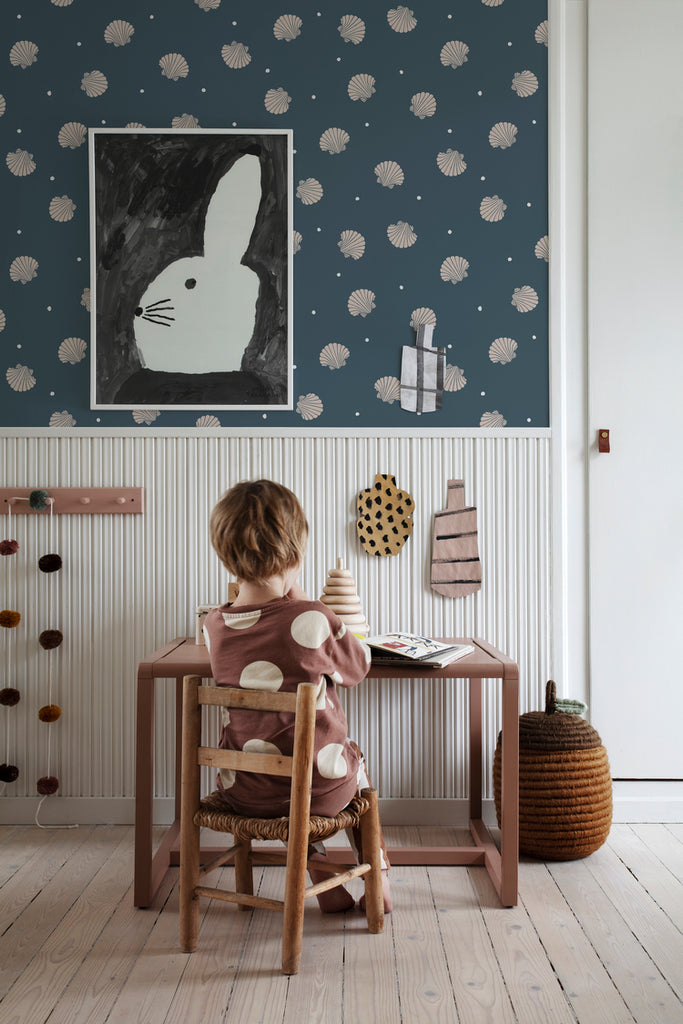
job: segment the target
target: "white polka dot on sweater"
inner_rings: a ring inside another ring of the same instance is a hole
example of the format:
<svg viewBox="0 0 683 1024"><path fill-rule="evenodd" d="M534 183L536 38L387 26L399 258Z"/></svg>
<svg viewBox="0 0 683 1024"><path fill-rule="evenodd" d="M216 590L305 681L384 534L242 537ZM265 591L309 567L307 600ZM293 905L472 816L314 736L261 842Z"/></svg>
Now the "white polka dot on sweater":
<svg viewBox="0 0 683 1024"><path fill-rule="evenodd" d="M346 633L347 629L346 625L342 620L340 629L336 635L335 639L338 640L342 639Z"/></svg>
<svg viewBox="0 0 683 1024"><path fill-rule="evenodd" d="M279 690L283 681L283 673L274 663L266 661L255 661L245 666L240 676L239 685L243 688L273 691Z"/></svg>
<svg viewBox="0 0 683 1024"><path fill-rule="evenodd" d="M248 740L244 743L242 748L243 752L252 753L281 755L281 752L275 744L258 738L253 738Z"/></svg>
<svg viewBox="0 0 683 1024"><path fill-rule="evenodd" d="M339 672L334 672L330 674L330 678L332 682L342 684L343 682L343 678Z"/></svg>
<svg viewBox="0 0 683 1024"><path fill-rule="evenodd" d="M326 705L325 704L327 685L326 677L323 676L320 681L318 687L316 705L316 710L324 710Z"/></svg>
<svg viewBox="0 0 683 1024"><path fill-rule="evenodd" d="M324 778L331 779L339 779L345 777L347 773L347 765L343 753L343 748L342 744L332 743L321 748L317 756L317 765L319 774Z"/></svg>
<svg viewBox="0 0 683 1024"><path fill-rule="evenodd" d="M229 708L222 708L221 711L222 726L227 727L230 723L231 720Z"/></svg>
<svg viewBox="0 0 683 1024"><path fill-rule="evenodd" d="M219 772L220 781L224 789L230 789L235 784L236 772L231 769L221 769Z"/></svg>
<svg viewBox="0 0 683 1024"><path fill-rule="evenodd" d="M291 634L296 643L309 649L318 649L330 635L329 623L325 615L321 612L311 610L298 615L293 621L291 627Z"/></svg>
<svg viewBox="0 0 683 1024"><path fill-rule="evenodd" d="M237 629L244 629L255 625L259 620L261 616L261 610L257 609L249 612L241 613L223 613L223 617L226 627Z"/></svg>

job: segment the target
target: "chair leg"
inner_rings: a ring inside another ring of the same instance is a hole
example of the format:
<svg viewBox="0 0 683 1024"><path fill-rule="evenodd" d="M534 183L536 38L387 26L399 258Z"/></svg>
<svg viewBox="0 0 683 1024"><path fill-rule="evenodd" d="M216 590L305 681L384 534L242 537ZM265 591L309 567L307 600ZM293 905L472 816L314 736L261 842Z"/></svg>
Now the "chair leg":
<svg viewBox="0 0 683 1024"><path fill-rule="evenodd" d="M180 901L179 916L181 945L184 952L193 952L197 947L199 920L199 899L195 894L195 889L199 881L200 848L200 830L192 823L185 827L185 831L181 838L180 881Z"/></svg>
<svg viewBox="0 0 683 1024"><path fill-rule="evenodd" d="M306 883L307 857L307 845L303 842L297 856L289 849L286 872L283 918L282 949L282 973L289 975L298 974L301 953Z"/></svg>
<svg viewBox="0 0 683 1024"><path fill-rule="evenodd" d="M234 862L235 872L235 884L236 892L253 895L253 880L251 850L251 841L247 839L240 842L239 847L235 854ZM238 905L240 911L248 911L251 909L248 905L242 904Z"/></svg>
<svg viewBox="0 0 683 1024"><path fill-rule="evenodd" d="M365 892L366 916L369 933L376 934L382 932L384 924L384 906L381 870L380 825L377 794L375 789L367 789L361 794L370 801L370 807L361 819L360 824L363 860L371 864L371 870L364 876Z"/></svg>

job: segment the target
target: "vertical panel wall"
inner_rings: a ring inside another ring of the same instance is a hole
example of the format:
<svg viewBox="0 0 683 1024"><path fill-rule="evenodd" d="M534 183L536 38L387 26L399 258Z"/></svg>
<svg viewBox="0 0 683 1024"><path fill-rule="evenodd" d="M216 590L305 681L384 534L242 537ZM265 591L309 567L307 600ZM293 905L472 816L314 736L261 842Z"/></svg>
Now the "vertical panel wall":
<svg viewBox="0 0 683 1024"><path fill-rule="evenodd" d="M522 711L541 706L543 687L552 670L550 623L550 437L472 436L282 436L267 435L7 436L0 439L0 457L7 486L136 485L146 489L146 513L141 516L54 516L12 516L11 530L21 550L0 564L1 605L23 613L19 628L1 631L3 686L17 686L23 698L15 708L0 707L0 760L19 766L19 780L5 787L3 820L23 820L34 805L36 779L46 773L47 729L53 730L51 772L60 778L59 795L50 799L50 820L131 820L134 787L135 673L137 661L172 637L192 633L195 604L223 600L228 578L210 549L207 520L211 506L227 486L243 478L273 477L298 493L311 523L311 540L301 580L309 594L319 596L329 569L341 555L352 572L372 631L405 628L432 635L483 635L520 662ZM465 798L467 791L466 691L463 683L370 681L345 696L350 732L367 752L373 778L384 800ZM478 506L483 585L480 592L463 600L444 598L429 588L432 516L445 506L447 479L464 478L467 502ZM379 472L390 472L415 498L414 533L396 557L375 558L364 553L355 536L355 497ZM156 795L166 799L173 794L173 693L162 685L157 707ZM486 703L485 763L489 769L499 726L495 699ZM49 670L53 671L51 700L63 708L61 720L49 727L38 722L37 709L48 701ZM65 641L57 651L43 652L36 639L44 628L61 628ZM38 557L50 550L62 555L63 570L49 576L38 571ZM0 533L8 537L8 516L1 517Z"/></svg>

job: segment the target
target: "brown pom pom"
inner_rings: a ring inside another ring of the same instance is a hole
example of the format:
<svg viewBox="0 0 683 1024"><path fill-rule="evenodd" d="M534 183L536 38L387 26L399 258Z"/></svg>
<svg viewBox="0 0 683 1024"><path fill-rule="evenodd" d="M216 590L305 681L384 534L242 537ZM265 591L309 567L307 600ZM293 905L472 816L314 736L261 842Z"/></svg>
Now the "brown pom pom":
<svg viewBox="0 0 683 1024"><path fill-rule="evenodd" d="M40 571L47 573L51 573L60 570L62 567L62 560L59 554L52 553L40 557L38 564Z"/></svg>
<svg viewBox="0 0 683 1024"><path fill-rule="evenodd" d="M52 795L57 792L59 786L59 782L57 778L53 776L48 776L42 777L37 781L37 791L39 795L46 796Z"/></svg>
<svg viewBox="0 0 683 1024"><path fill-rule="evenodd" d="M9 783L14 781L18 778L19 772L17 767L13 765L2 763L0 766L0 781Z"/></svg>
<svg viewBox="0 0 683 1024"><path fill-rule="evenodd" d="M39 709L38 714L39 719L41 722L50 723L57 721L62 713L61 709L57 704L44 705Z"/></svg>
<svg viewBox="0 0 683 1024"><path fill-rule="evenodd" d="M20 700L21 695L18 689L7 687L0 690L0 705L10 706L15 706Z"/></svg>
<svg viewBox="0 0 683 1024"><path fill-rule="evenodd" d="M44 630L39 637L39 642L42 648L46 650L50 650L59 647L63 641L63 633L59 630L50 629L52 630Z"/></svg>
<svg viewBox="0 0 683 1024"><path fill-rule="evenodd" d="M0 626L7 628L13 628L17 626L21 619L21 615L19 612L5 609L5 610L0 611Z"/></svg>
<svg viewBox="0 0 683 1024"><path fill-rule="evenodd" d="M19 545L17 541L13 539L5 539L0 542L0 555L8 556L17 552L19 548Z"/></svg>

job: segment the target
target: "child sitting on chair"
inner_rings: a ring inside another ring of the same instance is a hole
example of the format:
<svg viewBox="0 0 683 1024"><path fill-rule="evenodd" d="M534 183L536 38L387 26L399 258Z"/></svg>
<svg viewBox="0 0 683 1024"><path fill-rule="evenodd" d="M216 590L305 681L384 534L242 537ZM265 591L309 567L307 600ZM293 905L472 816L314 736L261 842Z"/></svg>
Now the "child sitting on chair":
<svg viewBox="0 0 683 1024"><path fill-rule="evenodd" d="M369 786L363 755L347 734L347 722L334 686L355 687L366 675L370 658L369 650L325 604L308 598L296 581L306 548L309 527L298 499L288 488L268 480L240 482L223 495L212 512L210 524L212 545L224 566L236 577L240 588L236 600L210 612L203 624L214 678L218 685L293 692L302 681L318 686L311 808L311 815L336 816L358 791ZM233 709L224 715L220 747L292 755L294 715L265 716L250 709ZM221 770L217 783L227 805L235 812L256 817L271 817L289 814L290 779ZM340 886L317 896L321 909L326 912L346 911L355 904L352 895ZM385 912L391 911L386 852L382 843L382 870ZM314 884L328 877L325 872L308 869ZM325 860L324 848L319 844L312 859Z"/></svg>

